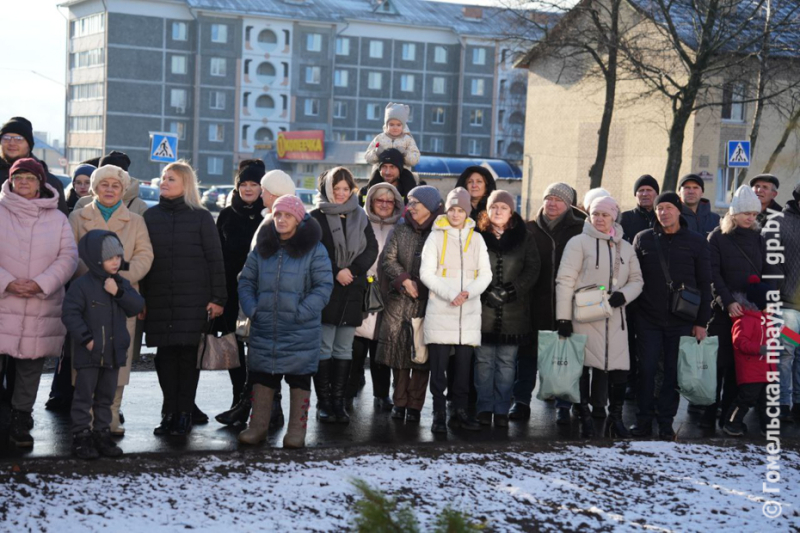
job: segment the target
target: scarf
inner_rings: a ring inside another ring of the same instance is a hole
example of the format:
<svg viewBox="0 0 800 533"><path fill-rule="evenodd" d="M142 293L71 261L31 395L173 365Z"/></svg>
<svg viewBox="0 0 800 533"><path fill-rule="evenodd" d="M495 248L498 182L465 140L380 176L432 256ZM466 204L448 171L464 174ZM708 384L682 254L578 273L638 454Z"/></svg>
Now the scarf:
<svg viewBox="0 0 800 533"><path fill-rule="evenodd" d="M234 189L231 200L231 207L234 212L241 216L253 219L260 217L264 218L262 212L265 207L262 198L259 196L253 203L249 204L245 203L245 202L240 195L238 190Z"/></svg>
<svg viewBox="0 0 800 533"><path fill-rule="evenodd" d="M566 216L567 211L566 211L556 218L551 220L546 217L543 211L540 215L540 220L543 225L547 227L550 232L552 233L558 225L558 224L562 222Z"/></svg>
<svg viewBox="0 0 800 533"><path fill-rule="evenodd" d="M99 201L95 200L95 204L101 213L105 221L108 222L111 217L116 210L122 205L121 199L118 203L111 207L107 207L101 204Z"/></svg>
<svg viewBox="0 0 800 533"><path fill-rule="evenodd" d="M365 231L369 221L367 215L360 207L357 193L353 192L346 202L339 204L323 200L333 196L331 191L319 203L319 209L326 216L333 240L336 264L340 270L349 267L356 258L365 250L367 245ZM349 222L343 232L342 218L340 214L349 217ZM333 189L326 183L326 189ZM326 178L326 182L331 181Z"/></svg>

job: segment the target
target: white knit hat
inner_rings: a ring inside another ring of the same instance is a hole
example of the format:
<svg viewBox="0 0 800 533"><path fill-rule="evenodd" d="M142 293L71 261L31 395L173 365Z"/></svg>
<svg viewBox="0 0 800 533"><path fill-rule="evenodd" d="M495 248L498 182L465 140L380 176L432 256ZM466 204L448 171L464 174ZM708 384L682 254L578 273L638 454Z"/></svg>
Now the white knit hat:
<svg viewBox="0 0 800 533"><path fill-rule="evenodd" d="M96 196L98 186L101 181L108 178L117 179L121 184L123 188L123 192L127 190L131 183L131 179L128 173L121 168L113 165L105 165L94 170L91 176L91 192Z"/></svg>
<svg viewBox="0 0 800 533"><path fill-rule="evenodd" d="M751 187L742 184L736 191L731 201L729 209L731 215L750 212L755 212L757 213L761 211L761 202Z"/></svg>
<svg viewBox="0 0 800 533"><path fill-rule="evenodd" d="M277 169L267 172L260 181L261 186L272 194L276 196L291 195L295 195L295 185L293 179L285 172Z"/></svg>
<svg viewBox="0 0 800 533"><path fill-rule="evenodd" d="M585 195L583 200L583 204L584 210L588 212L590 208L592 201L598 198L609 196L611 196L610 192L603 188L595 188L589 190Z"/></svg>
<svg viewBox="0 0 800 533"><path fill-rule="evenodd" d="M388 122L393 119L399 120L405 129L410 113L410 109L408 105L389 102L385 109L385 118L384 125L388 127Z"/></svg>

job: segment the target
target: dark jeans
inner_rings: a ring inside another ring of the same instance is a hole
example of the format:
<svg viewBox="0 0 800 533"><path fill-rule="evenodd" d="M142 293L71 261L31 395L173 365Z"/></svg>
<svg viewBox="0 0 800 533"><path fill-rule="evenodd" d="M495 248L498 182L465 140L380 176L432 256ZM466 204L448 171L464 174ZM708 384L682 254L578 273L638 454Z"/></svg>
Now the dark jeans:
<svg viewBox="0 0 800 533"><path fill-rule="evenodd" d="M378 363L375 359L378 344L377 340L371 340L356 336L355 335L353 343L353 362L351 367L350 376L346 391L346 397L350 398L355 397L364 373L364 366L368 353L370 357L370 371L373 387L373 396L377 398L385 398L389 396L391 380L391 370L388 366Z"/></svg>
<svg viewBox="0 0 800 533"><path fill-rule="evenodd" d="M250 377L250 384L254 385L258 384L276 390L280 390L281 384L281 379L285 380L290 389L300 389L306 391L311 391L311 386L312 374L296 375L271 374L258 372L251 372Z"/></svg>
<svg viewBox="0 0 800 533"><path fill-rule="evenodd" d="M651 423L655 415L655 407L658 406L658 422L671 423L677 412L680 400L677 388L677 371L680 337L691 335L692 325L666 326L656 325L639 316L637 320L637 336L639 360L639 384L637 424L644 425ZM656 400L656 374L663 359L663 384Z"/></svg>
<svg viewBox="0 0 800 533"><path fill-rule="evenodd" d="M468 404L472 406L477 405L478 397L477 389L475 385L475 377L474 373L475 369L475 355L474 348L470 347L473 350L470 356L469 383L468 390ZM453 389L453 380L456 373L454 366L455 364L455 360L451 359L448 364L447 379L447 392L446 399L449 401L454 401L450 394Z"/></svg>
<svg viewBox="0 0 800 533"><path fill-rule="evenodd" d="M111 408L117 387L119 368L80 368L76 372L75 390L71 407L72 433L78 433L91 427L97 431L109 429L112 417Z"/></svg>
<svg viewBox="0 0 800 533"><path fill-rule="evenodd" d="M431 375L430 380L430 388L433 398L433 408L435 412L446 412L446 404L445 391L448 387L448 374L452 373L452 387L447 391L455 409L466 409L468 405L470 372L472 365L473 347L461 345L452 346L450 345L430 344L428 348ZM451 347L456 351L453 357L452 370L449 369Z"/></svg>
<svg viewBox="0 0 800 533"><path fill-rule="evenodd" d="M626 313L629 353L630 369L628 373L627 382L628 386L632 388L636 393L638 385L638 348L636 338L636 312L635 307L628 306Z"/></svg>
<svg viewBox="0 0 800 533"><path fill-rule="evenodd" d="M156 367L164 398L164 414L192 413L194 406L200 371L196 368L198 345L179 345L173 346L158 347L157 354L158 363Z"/></svg>
<svg viewBox="0 0 800 533"><path fill-rule="evenodd" d="M717 381L716 404L720 407L723 417L727 414L737 395L737 387L732 336L732 321L727 313L716 310L714 316L709 324L708 335L718 337L719 343L717 359Z"/></svg>
<svg viewBox="0 0 800 533"><path fill-rule="evenodd" d="M590 399L594 401L594 390L590 395L590 370L592 385L591 389L594 389L594 384L600 382L604 383L606 388L610 386L627 382L629 370L615 370L606 372L596 368L590 367L584 367L580 382L580 388L581 404L590 403ZM593 404L595 407L599 404Z"/></svg>
<svg viewBox="0 0 800 533"><path fill-rule="evenodd" d="M735 408L748 409L755 407L757 412L761 429L766 429L769 419L767 415L767 396L766 389L767 383L748 383L739 385L736 398L731 408L731 412L726 412L722 415L726 417L726 421L729 420Z"/></svg>
<svg viewBox="0 0 800 533"><path fill-rule="evenodd" d="M534 344L519 347L516 365L516 369L515 380L512 393L514 403L519 403L530 406L532 398L532 394L536 384L536 378L538 363L538 346L534 338Z"/></svg>

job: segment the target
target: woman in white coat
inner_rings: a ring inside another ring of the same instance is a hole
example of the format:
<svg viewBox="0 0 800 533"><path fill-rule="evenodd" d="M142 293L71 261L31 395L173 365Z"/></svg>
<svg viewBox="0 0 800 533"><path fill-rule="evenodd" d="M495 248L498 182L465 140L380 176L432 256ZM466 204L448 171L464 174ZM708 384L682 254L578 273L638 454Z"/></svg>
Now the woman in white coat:
<svg viewBox="0 0 800 533"><path fill-rule="evenodd" d="M642 291L643 281L637 256L631 244L624 240L622 227L616 221L620 209L612 197L608 196L594 199L589 208L590 219L585 222L583 232L569 240L565 249L556 279L556 314L558 334L568 338L573 332L587 335L583 375L580 382L580 399L581 433L584 438L593 438L594 431L589 405L590 367L593 380L601 372L608 374L610 397L610 411L604 427L604 435L626 438L630 435L622 420L622 415L629 364L628 343L624 312L625 306L637 298ZM575 293L582 290L601 290L606 292L610 317L581 323L574 320L573 305Z"/></svg>
<svg viewBox="0 0 800 533"><path fill-rule="evenodd" d="M453 390L449 391L455 410L449 421L450 426L473 430L480 430L479 422L467 412L470 370L473 348L481 343L481 295L491 283L492 273L487 249L481 234L475 230L475 222L467 216L471 208L469 193L459 186L448 194L445 206L446 214L438 217L423 248L421 262L420 279L429 289L431 293L426 312L423 329L431 367L430 388L434 403L433 432L446 433L446 402L444 394L448 382L447 376L450 353L454 348Z"/></svg>

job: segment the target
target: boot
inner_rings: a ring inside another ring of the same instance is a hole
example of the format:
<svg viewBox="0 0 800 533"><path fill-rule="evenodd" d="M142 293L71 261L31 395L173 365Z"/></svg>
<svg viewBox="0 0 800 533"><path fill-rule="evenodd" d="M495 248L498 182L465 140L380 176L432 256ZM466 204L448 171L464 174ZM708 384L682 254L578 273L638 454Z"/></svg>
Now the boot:
<svg viewBox="0 0 800 533"><path fill-rule="evenodd" d="M725 433L731 436L744 436L745 428L743 421L749 409L734 404L731 408L728 416L726 417L723 429Z"/></svg>
<svg viewBox="0 0 800 533"><path fill-rule="evenodd" d="M111 408L112 419L110 425L110 433L114 436L123 436L125 433L125 429L120 418L120 409L124 386L117 387L114 399Z"/></svg>
<svg viewBox="0 0 800 533"><path fill-rule="evenodd" d="M434 433L447 433L446 418L446 411L435 411L433 414L433 420L431 430Z"/></svg>
<svg viewBox="0 0 800 533"><path fill-rule="evenodd" d="M331 387L330 383L331 375L331 359L319 361L318 371L314 376L314 387L317 398L317 417L320 422L325 423L331 423L336 421L333 415L331 403Z"/></svg>
<svg viewBox="0 0 800 533"><path fill-rule="evenodd" d="M240 395L237 403L230 409L216 416L215 420L221 424L227 426L246 425L252 406L252 391L246 388Z"/></svg>
<svg viewBox="0 0 800 533"><path fill-rule="evenodd" d="M795 422L792 413L792 408L788 405L780 405L780 413L779 418L782 423L790 424Z"/></svg>
<svg viewBox="0 0 800 533"><path fill-rule="evenodd" d="M173 413L168 413L163 416L160 424L154 429L153 434L159 436L168 435L174 423L176 417Z"/></svg>
<svg viewBox="0 0 800 533"><path fill-rule="evenodd" d="M698 423L698 426L705 429L714 429L715 427L717 415L717 408L716 404L712 404L712 405L705 407L704 411Z"/></svg>
<svg viewBox="0 0 800 533"><path fill-rule="evenodd" d="M595 435L592 415L588 403L580 403L580 437L586 439L592 439Z"/></svg>
<svg viewBox="0 0 800 533"><path fill-rule="evenodd" d="M168 433L172 436L186 437L190 434L193 423L193 417L192 413L182 412L173 420L173 424Z"/></svg>
<svg viewBox="0 0 800 533"><path fill-rule="evenodd" d="M796 423L800 424L800 404L795 403L792 407L791 412L792 416L794 419L795 423Z"/></svg>
<svg viewBox="0 0 800 533"><path fill-rule="evenodd" d="M631 437L630 433L624 424L623 417L623 409L626 393L625 384L615 384L610 387L610 398L609 414L605 421L603 432L604 437L627 439Z"/></svg>
<svg viewBox="0 0 800 533"><path fill-rule="evenodd" d="M394 406L391 397L387 396L388 397L380 398L376 397L372 400L375 408L381 411L392 411Z"/></svg>
<svg viewBox="0 0 800 533"><path fill-rule="evenodd" d="M275 390L259 384L253 384L253 410L248 427L238 434L238 442L245 444L257 444L266 440Z"/></svg>
<svg viewBox="0 0 800 533"><path fill-rule="evenodd" d="M73 434L72 453L75 456L81 459L88 460L94 460L99 458L100 454L96 448L92 434L92 433L88 428L78 433Z"/></svg>
<svg viewBox="0 0 800 533"><path fill-rule="evenodd" d="M663 420L658 422L658 428L659 438L662 440L666 440L668 441L675 440L676 435L672 426L673 420L669 419L667 420Z"/></svg>
<svg viewBox="0 0 800 533"><path fill-rule="evenodd" d="M306 391L296 388L290 389L290 411L288 428L283 440L283 448L296 449L305 448L305 439L310 401L310 391Z"/></svg>
<svg viewBox="0 0 800 533"><path fill-rule="evenodd" d="M332 364L332 378L331 382L332 400L332 407L336 422L345 424L350 422L350 418L345 407L345 391L349 377L352 361L339 359L333 359Z"/></svg>
<svg viewBox="0 0 800 533"><path fill-rule="evenodd" d="M483 426L490 426L492 423L492 412L479 412L476 417L479 423Z"/></svg>
<svg viewBox="0 0 800 533"><path fill-rule="evenodd" d="M208 423L209 421L208 415L200 410L198 406L195 403L191 414L192 420L193 425L203 425Z"/></svg>
<svg viewBox="0 0 800 533"><path fill-rule="evenodd" d="M571 425L570 408L565 407L561 407L556 409L556 425Z"/></svg>
<svg viewBox="0 0 800 533"><path fill-rule="evenodd" d="M421 411L418 409L410 408L410 407L406 409L406 422L420 422L421 416Z"/></svg>
<svg viewBox="0 0 800 533"><path fill-rule="evenodd" d="M118 447L112 438L110 431L108 429L100 431L93 431L92 436L96 449L101 456L115 458L121 456L123 453L122 449Z"/></svg>
<svg viewBox="0 0 800 533"><path fill-rule="evenodd" d="M605 419L607 416L606 410L605 406L598 405L596 406L592 406L592 417L598 419Z"/></svg>
<svg viewBox="0 0 800 533"><path fill-rule="evenodd" d="M529 406L523 403L516 402L512 407L509 413L509 418L512 420L528 420L531 415L531 410Z"/></svg>
<svg viewBox="0 0 800 533"><path fill-rule="evenodd" d="M391 416L392 419L400 420L404 420L406 415L406 408L404 407L400 407L395 405L392 409Z"/></svg>
<svg viewBox="0 0 800 533"><path fill-rule="evenodd" d="M284 415L282 408L281 403L282 396L280 391L276 391L273 401L272 409L271 414L269 425L269 431L274 431L278 429L283 426L285 422Z"/></svg>
<svg viewBox="0 0 800 533"><path fill-rule="evenodd" d="M457 409L454 414L450 417L448 425L453 428L459 428L473 431L477 431L481 430L481 426L477 419L471 416L466 409Z"/></svg>
<svg viewBox="0 0 800 533"><path fill-rule="evenodd" d="M34 440L30 433L33 424L31 414L16 410L12 410L11 421L9 432L10 439L18 448L31 448L34 444Z"/></svg>
<svg viewBox="0 0 800 533"><path fill-rule="evenodd" d="M630 427L630 433L632 437L639 438L648 438L652 437L652 419L645 421L639 421L634 425Z"/></svg>

